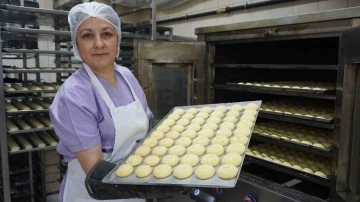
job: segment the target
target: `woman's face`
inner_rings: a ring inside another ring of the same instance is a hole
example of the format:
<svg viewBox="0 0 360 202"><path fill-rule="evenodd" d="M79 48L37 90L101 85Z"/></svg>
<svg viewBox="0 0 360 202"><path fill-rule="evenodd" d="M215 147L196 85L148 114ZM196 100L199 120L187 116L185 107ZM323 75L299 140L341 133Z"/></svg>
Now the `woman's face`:
<svg viewBox="0 0 360 202"><path fill-rule="evenodd" d="M82 59L89 67L97 69L106 68L113 65L115 59L117 55L118 47L118 37L117 33L115 29L112 25L105 21L94 17L90 17L82 23L79 27L77 31L76 38L77 45L80 55Z"/></svg>

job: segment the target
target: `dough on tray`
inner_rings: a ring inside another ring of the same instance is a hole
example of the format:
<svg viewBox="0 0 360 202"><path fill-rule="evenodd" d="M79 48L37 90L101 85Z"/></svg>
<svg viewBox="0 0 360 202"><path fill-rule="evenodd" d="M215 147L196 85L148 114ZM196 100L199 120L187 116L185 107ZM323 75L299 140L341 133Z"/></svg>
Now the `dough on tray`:
<svg viewBox="0 0 360 202"><path fill-rule="evenodd" d="M216 166L220 163L220 159L218 155L214 154L206 154L201 160L201 164L205 164L210 165L215 167Z"/></svg>
<svg viewBox="0 0 360 202"><path fill-rule="evenodd" d="M44 125L37 120L33 117L29 116L24 116L24 117L27 123L28 122L32 127L33 128L44 128Z"/></svg>
<svg viewBox="0 0 360 202"><path fill-rule="evenodd" d="M177 114L170 114L168 117L168 119L172 119L172 120L176 121L180 119L180 116Z"/></svg>
<svg viewBox="0 0 360 202"><path fill-rule="evenodd" d="M201 127L199 124L193 123L189 125L188 124L187 130L193 130L197 132L198 131L202 128Z"/></svg>
<svg viewBox="0 0 360 202"><path fill-rule="evenodd" d="M10 119L6 118L6 127L9 132L16 131L20 130L19 129Z"/></svg>
<svg viewBox="0 0 360 202"><path fill-rule="evenodd" d="M137 166L142 163L142 159L143 160L141 156L137 155L132 155L126 160L126 164L132 165L133 166Z"/></svg>
<svg viewBox="0 0 360 202"><path fill-rule="evenodd" d="M173 114L182 115L186 112L182 109L175 109L173 112Z"/></svg>
<svg viewBox="0 0 360 202"><path fill-rule="evenodd" d="M221 164L231 164L235 166L239 166L241 163L243 159L242 156L237 153L229 153L227 154L223 157L221 162L223 163Z"/></svg>
<svg viewBox="0 0 360 202"><path fill-rule="evenodd" d="M166 136L168 138L174 139L174 140L178 138L180 135L180 133L176 131L171 131L167 133Z"/></svg>
<svg viewBox="0 0 360 202"><path fill-rule="evenodd" d="M242 144L238 143L234 143L234 144L229 145L226 150L227 153L237 153L241 155L243 155L246 149L246 147Z"/></svg>
<svg viewBox="0 0 360 202"><path fill-rule="evenodd" d="M204 124L202 128L204 129L208 129L215 130L218 128L218 125L214 123L208 122L205 124Z"/></svg>
<svg viewBox="0 0 360 202"><path fill-rule="evenodd" d="M191 113L186 113L180 118L185 119L186 119L190 120L194 118L194 115Z"/></svg>
<svg viewBox="0 0 360 202"><path fill-rule="evenodd" d="M124 164L120 166L119 166L118 170L117 168L115 175L116 173L116 176L122 178L122 177L126 177L132 174L134 170L134 167L128 164Z"/></svg>
<svg viewBox="0 0 360 202"><path fill-rule="evenodd" d="M224 152L224 147L222 145L218 144L213 144L208 147L206 152L209 154L214 154L219 156L223 154Z"/></svg>
<svg viewBox="0 0 360 202"><path fill-rule="evenodd" d="M246 109L251 109L258 110L259 108L259 106L257 104L253 103L248 103L250 104L246 105Z"/></svg>
<svg viewBox="0 0 360 202"><path fill-rule="evenodd" d="M231 138L230 142L231 144L238 143L243 144L244 146L248 144L249 140L249 138L245 136L239 135L241 136L235 136Z"/></svg>
<svg viewBox="0 0 360 202"><path fill-rule="evenodd" d="M214 176L215 172L215 170L213 166L205 164L203 164L196 168L195 173L196 177L201 180L205 180L210 178Z"/></svg>
<svg viewBox="0 0 360 202"><path fill-rule="evenodd" d="M156 146L158 143L158 141L156 139L152 138L148 138L144 140L143 145L151 147L151 148Z"/></svg>
<svg viewBox="0 0 360 202"><path fill-rule="evenodd" d="M184 131L181 135L183 137L187 137L191 139L195 138L197 134L196 131L192 130L188 130Z"/></svg>
<svg viewBox="0 0 360 202"><path fill-rule="evenodd" d="M159 132L168 133L166 132L170 131L170 127L167 125L162 124L160 125L156 128L156 131L161 131Z"/></svg>
<svg viewBox="0 0 360 202"><path fill-rule="evenodd" d="M207 120L206 122L209 123L213 123L218 124L222 121L221 120L219 117L215 116L210 116Z"/></svg>
<svg viewBox="0 0 360 202"><path fill-rule="evenodd" d="M159 145L161 146L170 147L174 144L174 140L170 138L163 138L163 139L159 141Z"/></svg>
<svg viewBox="0 0 360 202"><path fill-rule="evenodd" d="M33 148L32 144L28 141L24 135L18 135L14 136L14 137L23 149L28 150Z"/></svg>
<svg viewBox="0 0 360 202"><path fill-rule="evenodd" d="M162 179L167 177L171 175L173 171L171 166L170 166L166 164L162 164L160 165L159 165L155 168L153 173L154 177L158 179Z"/></svg>
<svg viewBox="0 0 360 202"><path fill-rule="evenodd" d="M229 142L228 138L227 138L224 136L217 136L212 139L212 144L218 144L222 146L226 146Z"/></svg>
<svg viewBox="0 0 360 202"><path fill-rule="evenodd" d="M210 141L209 138L202 136L200 137L198 137L193 140L193 144L199 144L203 146L207 146L208 145Z"/></svg>
<svg viewBox="0 0 360 202"><path fill-rule="evenodd" d="M223 122L220 126L220 128L226 128L232 130L235 128L235 124L231 122Z"/></svg>
<svg viewBox="0 0 360 202"><path fill-rule="evenodd" d="M182 156L184 153L185 155L186 149L183 145L176 145L172 147L169 149L169 154L171 155Z"/></svg>
<svg viewBox="0 0 360 202"><path fill-rule="evenodd" d="M165 119L161 124L166 125L170 127L174 125L175 125L175 120L168 118L169 119Z"/></svg>
<svg viewBox="0 0 360 202"><path fill-rule="evenodd" d="M13 152L15 151L19 151L20 149L20 147L16 142L11 136L8 136L7 139L7 143L9 151Z"/></svg>
<svg viewBox="0 0 360 202"><path fill-rule="evenodd" d="M226 128L220 128L216 133L216 135L221 136L229 137L232 136L232 131L230 129Z"/></svg>
<svg viewBox="0 0 360 202"><path fill-rule="evenodd" d="M191 108L187 110L186 113L189 113L194 115L198 113L198 110L195 108Z"/></svg>
<svg viewBox="0 0 360 202"><path fill-rule="evenodd" d="M199 137L203 137L212 138L214 135L214 131L211 129L203 129L199 131L197 135Z"/></svg>
<svg viewBox="0 0 360 202"><path fill-rule="evenodd" d="M204 119L200 117L198 117L194 118L191 122L191 123L200 124L198 125L202 125L206 122L205 121Z"/></svg>
<svg viewBox="0 0 360 202"><path fill-rule="evenodd" d="M235 137L244 136L249 137L251 134L251 130L249 128L245 127L238 127L233 133Z"/></svg>
<svg viewBox="0 0 360 202"><path fill-rule="evenodd" d="M178 121L177 121L176 125L177 124L185 126L189 125L190 123L189 119L182 118Z"/></svg>
<svg viewBox="0 0 360 202"><path fill-rule="evenodd" d="M200 112L195 116L197 117L204 118L202 119L207 119L209 116L209 114L205 112Z"/></svg>
<svg viewBox="0 0 360 202"><path fill-rule="evenodd" d="M31 126L25 122L23 118L18 117L14 117L13 119L16 123L16 124L20 126L21 130L27 130L31 129Z"/></svg>
<svg viewBox="0 0 360 202"><path fill-rule="evenodd" d="M47 127L53 127L53 125L49 118L45 117L46 116L35 115L33 116L37 119Z"/></svg>
<svg viewBox="0 0 360 202"><path fill-rule="evenodd" d="M173 125L172 130L179 132L185 131L183 130L185 129L183 125L180 125L178 124L174 126Z"/></svg>
<svg viewBox="0 0 360 202"><path fill-rule="evenodd" d="M203 145L197 144L193 144L187 148L187 153L190 154L194 154L199 156L203 154L205 151L205 147Z"/></svg>
<svg viewBox="0 0 360 202"><path fill-rule="evenodd" d="M24 104L13 98L12 100L11 98L11 104L12 104L17 108L20 110L30 110L30 107L29 107Z"/></svg>
<svg viewBox="0 0 360 202"><path fill-rule="evenodd" d="M187 147L192 144L190 143L192 142L190 138L186 137L181 137L177 139L175 143L177 145L181 145L185 147Z"/></svg>
<svg viewBox="0 0 360 202"><path fill-rule="evenodd" d="M18 110L13 104L6 102L5 103L5 108L6 112L11 112L18 111Z"/></svg>
<svg viewBox="0 0 360 202"><path fill-rule="evenodd" d="M222 105L220 105L216 107L215 110L215 111L219 111L226 112L227 110L226 106Z"/></svg>
<svg viewBox="0 0 360 202"><path fill-rule="evenodd" d="M155 155L149 155L151 156L147 156L144 161L144 164L147 165L151 166L152 167L160 163L160 157Z"/></svg>
<svg viewBox="0 0 360 202"><path fill-rule="evenodd" d="M234 116L236 118L240 116L240 112L236 110L231 110L225 115L228 116Z"/></svg>
<svg viewBox="0 0 360 202"><path fill-rule="evenodd" d="M150 138L151 138L158 140L162 140L160 139L164 138L164 133L160 131L155 131L151 133Z"/></svg>
<svg viewBox="0 0 360 202"><path fill-rule="evenodd" d="M192 177L193 171L193 167L187 164L181 164L177 166L176 166L173 172L174 177L178 179L185 179L190 177L191 175Z"/></svg>
<svg viewBox="0 0 360 202"><path fill-rule="evenodd" d="M196 166L199 162L199 157L197 155L193 154L187 154L183 156L180 161L182 165L183 164L187 164L191 166Z"/></svg>
<svg viewBox="0 0 360 202"><path fill-rule="evenodd" d="M178 156L174 155L167 155L163 157L162 162L164 164L171 165L169 166L174 166L178 164L180 160L180 158Z"/></svg>
<svg viewBox="0 0 360 202"><path fill-rule="evenodd" d="M26 105L30 107L31 109L36 110L40 110L44 109L44 107L38 104L27 99L23 99L22 102Z"/></svg>
<svg viewBox="0 0 360 202"><path fill-rule="evenodd" d="M214 117L222 118L224 116L224 112L220 111L215 111L211 113L211 116Z"/></svg>
<svg viewBox="0 0 360 202"><path fill-rule="evenodd" d="M230 122L234 123L237 122L237 118L235 116L227 115L224 119L223 121L226 122Z"/></svg>
<svg viewBox="0 0 360 202"><path fill-rule="evenodd" d="M163 146L157 146L153 148L151 152L152 154L160 157L161 156L165 155L167 151L167 148Z"/></svg>
<svg viewBox="0 0 360 202"><path fill-rule="evenodd" d="M203 107L203 109L202 107L200 111L202 112L211 113L213 111L212 108L208 107Z"/></svg>
<svg viewBox="0 0 360 202"><path fill-rule="evenodd" d="M242 106L238 104L233 104L235 105L232 105L230 109L233 110L235 110L240 112L244 109L243 108Z"/></svg>
<svg viewBox="0 0 360 202"><path fill-rule="evenodd" d="M149 176L152 172L152 167L148 165L140 165L140 166L136 168L135 173L138 178L143 178Z"/></svg>
<svg viewBox="0 0 360 202"><path fill-rule="evenodd" d="M135 154L140 156L143 157L148 155L149 153L150 155L151 149L149 146L144 146L144 145L139 147L135 150Z"/></svg>
<svg viewBox="0 0 360 202"><path fill-rule="evenodd" d="M43 131L37 133L40 137L41 138L48 144L46 145L55 146L57 145L57 141L50 135Z"/></svg>
<svg viewBox="0 0 360 202"><path fill-rule="evenodd" d="M238 173L238 168L235 166L231 164L225 164L221 166L220 166L217 172L218 177L225 180L232 179L236 177Z"/></svg>

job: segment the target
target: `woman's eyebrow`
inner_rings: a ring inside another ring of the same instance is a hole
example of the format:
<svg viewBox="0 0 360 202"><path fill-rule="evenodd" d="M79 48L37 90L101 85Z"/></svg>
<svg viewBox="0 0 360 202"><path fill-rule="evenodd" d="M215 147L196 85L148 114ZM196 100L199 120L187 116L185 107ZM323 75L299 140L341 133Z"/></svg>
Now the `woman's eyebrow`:
<svg viewBox="0 0 360 202"><path fill-rule="evenodd" d="M83 29L79 32L88 31L93 31L91 29L85 28Z"/></svg>

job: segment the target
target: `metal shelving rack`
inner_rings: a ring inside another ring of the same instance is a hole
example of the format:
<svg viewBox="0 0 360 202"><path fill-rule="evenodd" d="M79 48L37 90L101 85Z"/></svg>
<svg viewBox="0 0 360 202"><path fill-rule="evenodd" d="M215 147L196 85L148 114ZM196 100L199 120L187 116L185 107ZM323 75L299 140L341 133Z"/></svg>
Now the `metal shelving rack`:
<svg viewBox="0 0 360 202"><path fill-rule="evenodd" d="M59 49L53 50L25 49L3 48L1 43L0 45L0 118L1 165L2 177L3 201L10 202L14 197L14 200L31 201L46 201L45 178L44 151L56 149L52 146L42 139L46 146L41 148L37 148L34 143L27 138L34 147L27 149L22 148L17 151L9 151L7 143L9 137L16 137L17 135L27 133L34 134L34 132L52 130L51 126L38 129L22 130L14 132L7 132L6 123L6 117L36 114L47 114L49 109L6 112L5 107L5 101L14 98L27 98L40 97L45 93L55 93L57 90L35 90L21 91L5 92L4 76L10 74L16 74L19 80L28 81L28 74L36 74L34 82L41 82L41 77L43 73L52 73L56 74L56 82L61 82L63 73L71 74L77 69L70 66L63 68L58 61L55 68L44 67L40 65L40 55L55 55L57 59L61 56L71 57L72 53L70 50L63 51ZM0 10L0 15L5 17L0 20L5 23L30 24L52 26L56 29L57 24L67 22L67 12L49 9L44 9L27 7L10 5L1 5ZM57 31L22 28L0 27L0 41L13 40L21 40L24 46L25 37L30 37L37 41L52 41L59 45L59 41L70 41L70 33L67 31ZM19 171L21 173L28 173L29 181L26 183L20 186L29 186L27 193L21 195L12 193L13 182L12 178L17 172L11 169L10 161L20 156L27 156L27 169ZM3 59L23 60L23 68L5 68L3 64ZM28 68L28 60L35 60L35 68ZM36 175L33 168L38 167L40 172L36 171ZM35 182L42 185L37 187ZM39 159L39 163L33 159ZM21 5L25 5L23 0ZM57 141L55 136L53 140Z"/></svg>

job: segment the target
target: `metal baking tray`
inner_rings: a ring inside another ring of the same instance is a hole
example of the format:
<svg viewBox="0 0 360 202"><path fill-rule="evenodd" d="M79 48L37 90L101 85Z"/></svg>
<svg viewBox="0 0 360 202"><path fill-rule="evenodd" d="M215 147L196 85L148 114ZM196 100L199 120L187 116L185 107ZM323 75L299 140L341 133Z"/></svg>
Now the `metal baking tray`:
<svg viewBox="0 0 360 202"><path fill-rule="evenodd" d="M286 114L282 112L279 112L267 111L263 109L260 109L261 113L265 113L274 115L278 115L290 117L295 118L311 120L316 121L328 123L330 123L334 120L332 119L322 119L314 117L309 117L297 115L290 114Z"/></svg>
<svg viewBox="0 0 360 202"><path fill-rule="evenodd" d="M237 176L235 178L228 180L223 180L218 177L216 173L212 178L205 180L196 179L195 172L196 169L201 163L193 167L194 171L193 175L187 179L181 180L175 178L172 174L168 177L163 179L159 179L155 178L152 174L147 177L143 178L137 178L133 172L130 176L122 178L117 177L115 173L119 166L122 165L122 161L118 163L116 167L102 180L104 183L115 184L121 184L144 185L172 185L192 187L210 187L227 188L231 188L235 186L238 180L243 163L245 158L245 154L242 154L243 160L238 168L239 168ZM135 152L136 148L142 145L142 143L162 122L164 120L176 109L182 109L186 110L192 108L200 109L203 107L209 107L213 109L221 105L225 105L229 109L233 104L238 104L244 107L250 103L254 103L258 105L260 110L262 101L253 101L249 102L243 102L225 103L202 105L190 106L176 107L172 110L160 121L158 125L151 130L136 147L134 147L127 157L124 158L123 161L127 159L131 155ZM221 166L221 162L215 167L215 172ZM242 115L242 113L239 114L238 121L234 124L238 123ZM251 138L251 133L249 137L249 142L247 143L246 148L248 147ZM204 155L199 156L200 161L206 153L202 154ZM224 154L220 156L220 161L226 153L225 151ZM254 124L255 125L258 113L256 114ZM205 148L209 147L212 144L208 144ZM211 143L211 141L215 136L209 139ZM230 143L223 148L226 150L226 148ZM254 127L252 127L251 132L253 132ZM172 168L174 169L178 165L178 164ZM232 137L231 135L229 139ZM152 167L155 168L156 166Z"/></svg>

